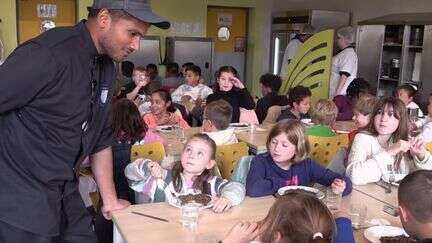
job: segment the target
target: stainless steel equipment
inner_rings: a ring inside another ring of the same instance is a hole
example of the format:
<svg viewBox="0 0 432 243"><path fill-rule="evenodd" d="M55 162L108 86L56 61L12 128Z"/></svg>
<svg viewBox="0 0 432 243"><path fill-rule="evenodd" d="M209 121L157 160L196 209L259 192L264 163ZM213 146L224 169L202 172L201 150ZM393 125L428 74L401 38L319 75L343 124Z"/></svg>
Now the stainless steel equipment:
<svg viewBox="0 0 432 243"><path fill-rule="evenodd" d="M152 63L158 65L161 63L160 41L160 37L158 36L146 36L140 40L140 45L139 50L137 50L128 56L127 60L133 62L135 66L145 66L148 64Z"/></svg>
<svg viewBox="0 0 432 243"><path fill-rule="evenodd" d="M176 62L180 66L184 63L188 62L192 62L201 68L202 77L209 85L213 79L213 72L212 68L214 48L213 40L210 38L188 37L167 37L166 40L167 62Z"/></svg>

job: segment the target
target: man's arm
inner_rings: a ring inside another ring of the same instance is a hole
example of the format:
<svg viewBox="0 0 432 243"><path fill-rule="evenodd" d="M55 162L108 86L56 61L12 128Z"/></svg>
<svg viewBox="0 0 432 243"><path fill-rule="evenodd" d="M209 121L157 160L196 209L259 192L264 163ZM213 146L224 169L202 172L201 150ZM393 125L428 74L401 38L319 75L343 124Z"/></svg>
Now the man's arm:
<svg viewBox="0 0 432 243"><path fill-rule="evenodd" d="M104 149L99 151L94 154L90 155L90 159L91 163L92 171L98 186L102 199L103 203L102 212L105 218L110 219L110 213L113 211L122 209L130 205L128 201L117 198L113 178L113 168L112 151L110 146Z"/></svg>

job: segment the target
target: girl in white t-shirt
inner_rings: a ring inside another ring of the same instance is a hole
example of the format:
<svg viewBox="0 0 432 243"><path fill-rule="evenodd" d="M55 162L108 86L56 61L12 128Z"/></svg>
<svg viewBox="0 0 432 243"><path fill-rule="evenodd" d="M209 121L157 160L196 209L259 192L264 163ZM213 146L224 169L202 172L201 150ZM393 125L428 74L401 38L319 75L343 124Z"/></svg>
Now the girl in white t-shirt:
<svg viewBox="0 0 432 243"><path fill-rule="evenodd" d="M331 74L329 88L329 97L332 98L337 95L345 95L348 85L356 78L357 72L358 59L353 47L351 46L354 41L354 29L348 25L347 27L343 27L337 30L336 34L337 40L336 42L337 46L341 51L337 55L333 57Z"/></svg>

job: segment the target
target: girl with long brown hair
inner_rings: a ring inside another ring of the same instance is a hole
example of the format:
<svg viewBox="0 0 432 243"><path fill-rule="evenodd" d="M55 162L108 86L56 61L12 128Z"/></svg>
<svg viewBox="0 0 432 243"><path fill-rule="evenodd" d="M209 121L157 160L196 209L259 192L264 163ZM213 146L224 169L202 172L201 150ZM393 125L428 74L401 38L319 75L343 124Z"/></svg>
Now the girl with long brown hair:
<svg viewBox="0 0 432 243"><path fill-rule="evenodd" d="M139 159L128 165L125 171L125 175L129 180L129 186L134 190L138 192L146 192L147 200L153 202L166 201L166 192L168 198L172 193L176 196L188 194L206 194L217 198L214 199L213 210L219 213L227 210L233 206L237 205L244 199L245 193L244 187L241 183L229 181L213 175L212 170L215 165L215 158L216 144L208 135L199 133L191 137L186 144L182 153L180 161L175 164L172 170L163 169L158 163L150 160ZM153 185L162 179L164 186L163 191ZM141 203L145 201L139 199L136 201ZM146 188L151 188L147 193Z"/></svg>
<svg viewBox="0 0 432 243"><path fill-rule="evenodd" d="M354 184L364 184L379 181L384 174L397 173L407 174L411 171L419 169L432 169L432 158L429 152L425 149L425 144L421 136L413 137L409 137L408 130L408 117L406 108L402 101L393 97L389 97L381 100L376 104L371 115L371 121L369 124L368 130L357 134L353 141L348 159L347 173Z"/></svg>
<svg viewBox="0 0 432 243"><path fill-rule="evenodd" d="M349 218L341 217L334 220L332 214L329 210L320 200L313 196L300 192L291 192L277 199L270 209L267 215L261 222L255 223L241 222L234 226L232 230L222 242L225 243L245 243L253 240L258 239L263 243L294 243L298 242L307 243L328 243L332 242L339 243L355 243Z"/></svg>

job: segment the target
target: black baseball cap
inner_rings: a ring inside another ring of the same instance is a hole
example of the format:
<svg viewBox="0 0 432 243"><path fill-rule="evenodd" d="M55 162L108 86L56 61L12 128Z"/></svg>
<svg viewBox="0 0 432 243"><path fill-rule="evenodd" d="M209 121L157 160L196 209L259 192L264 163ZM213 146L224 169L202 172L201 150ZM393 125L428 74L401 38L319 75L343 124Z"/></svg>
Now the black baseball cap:
<svg viewBox="0 0 432 243"><path fill-rule="evenodd" d="M150 1L148 0L94 0L94 2L90 9L100 9L105 8L109 10L122 10L126 12L132 16L144 22L146 22L155 26L162 29L167 29L170 27L170 23L154 13L151 8Z"/></svg>

